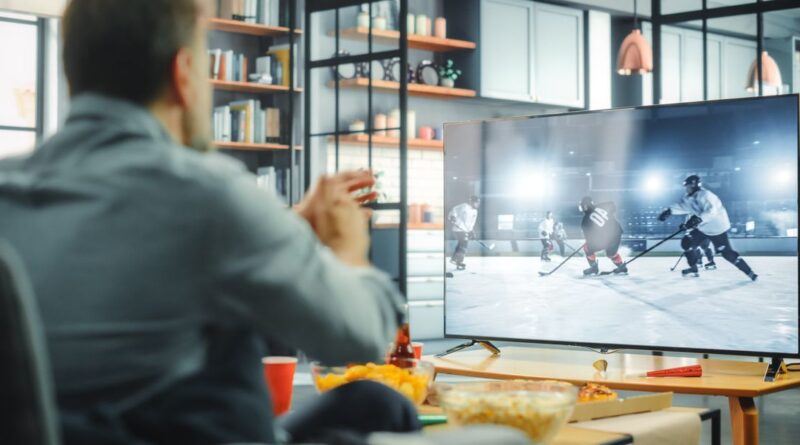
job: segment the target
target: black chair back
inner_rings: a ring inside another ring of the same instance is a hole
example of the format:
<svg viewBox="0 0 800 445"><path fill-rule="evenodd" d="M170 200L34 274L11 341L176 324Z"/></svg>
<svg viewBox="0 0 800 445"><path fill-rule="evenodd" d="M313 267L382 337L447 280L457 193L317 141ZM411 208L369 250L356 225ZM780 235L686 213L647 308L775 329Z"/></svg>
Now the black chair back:
<svg viewBox="0 0 800 445"><path fill-rule="evenodd" d="M0 435L5 443L25 445L56 445L60 443L52 380L38 308L31 288L18 257L7 243L0 241L0 414Z"/></svg>

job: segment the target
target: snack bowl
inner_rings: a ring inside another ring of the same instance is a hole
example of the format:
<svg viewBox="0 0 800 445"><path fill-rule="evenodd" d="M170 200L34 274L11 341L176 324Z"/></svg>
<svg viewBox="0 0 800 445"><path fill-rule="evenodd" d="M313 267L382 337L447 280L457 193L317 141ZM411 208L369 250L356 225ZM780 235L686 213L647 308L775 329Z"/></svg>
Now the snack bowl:
<svg viewBox="0 0 800 445"><path fill-rule="evenodd" d="M497 424L511 427L524 431L536 445L548 444L568 420L576 403L577 388L569 383L552 381L491 381L437 386L436 391L440 402L448 417L448 423L459 425L478 424Z"/></svg>
<svg viewBox="0 0 800 445"><path fill-rule="evenodd" d="M427 396L429 388L434 376L434 366L430 363L414 359L408 359L406 364L409 366L400 367L390 364L377 364L373 363L359 364L352 364L344 366L328 366L315 362L311 362L310 367L313 380L317 391L322 393L347 383L359 380L372 380L386 385L396 390L418 405L422 404Z"/></svg>

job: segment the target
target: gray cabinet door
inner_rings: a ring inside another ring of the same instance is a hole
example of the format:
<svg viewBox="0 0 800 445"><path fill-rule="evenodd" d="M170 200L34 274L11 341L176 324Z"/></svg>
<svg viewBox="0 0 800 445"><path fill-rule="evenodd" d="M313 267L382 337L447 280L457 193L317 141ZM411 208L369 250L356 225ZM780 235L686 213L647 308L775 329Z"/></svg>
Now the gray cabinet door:
<svg viewBox="0 0 800 445"><path fill-rule="evenodd" d="M723 98L732 98L753 96L753 93L747 91L747 75L750 66L756 58L756 43L751 41L727 37L724 39L724 53L723 57L724 63L724 76L723 78L724 84L723 88L724 94Z"/></svg>
<svg viewBox="0 0 800 445"><path fill-rule="evenodd" d="M533 38L534 44L534 94L537 102L580 108L584 107L583 11L577 9L560 7L536 2L534 9Z"/></svg>
<svg viewBox="0 0 800 445"><path fill-rule="evenodd" d="M703 38L701 32L685 30L683 34L682 60L681 63L681 101L684 102L704 101L703 64Z"/></svg>
<svg viewBox="0 0 800 445"><path fill-rule="evenodd" d="M533 3L529 1L513 0L481 0L481 34L480 43L481 65L481 96L502 99L506 99L529 102L533 100L533 76L532 43Z"/></svg>
<svg viewBox="0 0 800 445"><path fill-rule="evenodd" d="M708 100L714 100L723 98L722 66L723 44L722 38L708 33L707 42L707 46L708 68L706 80L708 84Z"/></svg>
<svg viewBox="0 0 800 445"><path fill-rule="evenodd" d="M675 28L663 26L661 36L661 97L658 103L673 103L680 102L681 98L681 73L682 35L680 30Z"/></svg>

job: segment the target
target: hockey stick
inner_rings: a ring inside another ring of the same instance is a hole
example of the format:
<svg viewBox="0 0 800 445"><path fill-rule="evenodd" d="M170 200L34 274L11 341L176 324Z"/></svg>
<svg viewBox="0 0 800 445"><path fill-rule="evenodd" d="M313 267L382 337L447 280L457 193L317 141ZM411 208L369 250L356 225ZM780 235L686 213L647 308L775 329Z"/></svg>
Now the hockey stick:
<svg viewBox="0 0 800 445"><path fill-rule="evenodd" d="M579 249L577 249L567 257L553 269L551 271L547 272L543 272L539 271L539 275L543 277L545 276L549 276L560 268L569 260L579 252L586 244L586 243L582 244Z"/></svg>
<svg viewBox="0 0 800 445"><path fill-rule="evenodd" d="M647 249L620 265L615 268L614 270L601 272L600 275L609 275L613 273L621 267L626 266L640 257L645 255L667 241L673 238L686 230L685 228L679 228L678 230L666 238L663 239L659 242Z"/></svg>
<svg viewBox="0 0 800 445"><path fill-rule="evenodd" d="M495 249L496 245L493 243L492 243L488 245L482 242L483 241L476 240L477 242L485 248L491 251L492 251Z"/></svg>
<svg viewBox="0 0 800 445"><path fill-rule="evenodd" d="M674 271L680 263L683 258L685 254L685 252L682 252L682 253L679 257L674 266L670 268L670 271Z"/></svg>

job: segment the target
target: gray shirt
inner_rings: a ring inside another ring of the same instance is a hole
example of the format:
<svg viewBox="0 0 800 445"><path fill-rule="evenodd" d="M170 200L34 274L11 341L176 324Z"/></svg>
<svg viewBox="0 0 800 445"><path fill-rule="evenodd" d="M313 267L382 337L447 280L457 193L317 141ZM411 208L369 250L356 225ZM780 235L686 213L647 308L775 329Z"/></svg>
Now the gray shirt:
<svg viewBox="0 0 800 445"><path fill-rule="evenodd" d="M275 198L257 188L253 177L238 162L218 153L201 154L176 144L150 112L130 103L96 95L74 97L65 127L27 158L0 161L0 238L7 238L23 258L39 302L59 396L93 395L98 402L122 409L201 369L208 348L204 330L210 326L249 327L329 363L380 359L391 340L401 315L401 299L389 277L375 269L347 267L319 242L307 223ZM115 395L120 387L131 389L122 396Z"/></svg>

